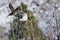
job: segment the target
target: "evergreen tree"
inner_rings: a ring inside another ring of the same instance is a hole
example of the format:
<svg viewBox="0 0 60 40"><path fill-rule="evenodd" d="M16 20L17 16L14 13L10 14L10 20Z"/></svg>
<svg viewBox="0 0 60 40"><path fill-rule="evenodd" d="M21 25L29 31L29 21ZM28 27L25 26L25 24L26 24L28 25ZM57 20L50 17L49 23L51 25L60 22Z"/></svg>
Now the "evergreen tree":
<svg viewBox="0 0 60 40"><path fill-rule="evenodd" d="M25 38L24 40L43 40L43 34L40 28L38 28L37 22L38 22L37 18L33 15L32 11L28 10L27 9L27 5L26 5L22 2L20 6L16 12L18 11L22 11L21 10L25 13L27 14L28 18L28 20L26 21L22 21L24 22L19 21L20 17L19 15L21 14L16 15L18 14L15 15L16 19L14 19L12 25L11 23L11 28L9 36L10 40L19 40Z"/></svg>

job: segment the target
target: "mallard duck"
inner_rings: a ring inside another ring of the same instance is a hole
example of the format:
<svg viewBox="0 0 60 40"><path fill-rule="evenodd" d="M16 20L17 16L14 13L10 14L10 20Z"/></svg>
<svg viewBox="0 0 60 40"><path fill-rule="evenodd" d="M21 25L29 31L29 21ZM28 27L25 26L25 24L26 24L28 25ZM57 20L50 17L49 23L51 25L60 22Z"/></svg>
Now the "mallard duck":
<svg viewBox="0 0 60 40"><path fill-rule="evenodd" d="M22 11L23 10L19 11L19 9L18 11L19 7L15 9L13 7L10 3L9 6L12 12L7 16L9 16L14 15L12 16L19 17L20 21L25 21L29 18L27 18L27 14Z"/></svg>

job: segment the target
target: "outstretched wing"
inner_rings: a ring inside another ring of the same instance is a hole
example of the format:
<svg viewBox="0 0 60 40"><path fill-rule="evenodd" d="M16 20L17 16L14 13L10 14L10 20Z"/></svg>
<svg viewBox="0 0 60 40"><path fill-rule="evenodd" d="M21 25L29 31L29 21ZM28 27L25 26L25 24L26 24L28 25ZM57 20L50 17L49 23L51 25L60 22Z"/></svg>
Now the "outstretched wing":
<svg viewBox="0 0 60 40"><path fill-rule="evenodd" d="M13 7L11 4L10 2L9 7L12 12L7 16L12 15L14 15L14 11L15 13L17 11L19 7L15 9Z"/></svg>

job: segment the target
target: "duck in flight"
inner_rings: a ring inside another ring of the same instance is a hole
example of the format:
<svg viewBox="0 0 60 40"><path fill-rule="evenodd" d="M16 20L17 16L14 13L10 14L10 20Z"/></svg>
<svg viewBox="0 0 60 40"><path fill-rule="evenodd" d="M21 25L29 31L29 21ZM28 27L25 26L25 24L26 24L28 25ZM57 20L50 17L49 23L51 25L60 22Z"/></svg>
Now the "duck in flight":
<svg viewBox="0 0 60 40"><path fill-rule="evenodd" d="M17 16L19 17L20 21L25 21L29 18L27 18L27 14L22 11L19 11L19 7L15 9L13 7L10 3L9 6L9 7L12 12L8 15L8 16L12 15Z"/></svg>

